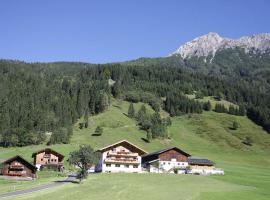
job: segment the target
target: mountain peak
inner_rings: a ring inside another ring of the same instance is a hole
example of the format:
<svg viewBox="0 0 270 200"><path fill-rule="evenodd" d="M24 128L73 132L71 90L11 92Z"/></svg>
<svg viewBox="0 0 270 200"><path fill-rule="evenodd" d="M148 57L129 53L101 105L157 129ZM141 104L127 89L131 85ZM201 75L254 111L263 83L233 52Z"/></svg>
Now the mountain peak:
<svg viewBox="0 0 270 200"><path fill-rule="evenodd" d="M196 38L189 42L179 47L172 55L176 54L181 56L183 58L189 58L194 56L199 57L212 55L212 59L214 57L216 52L219 50L230 48L241 47L239 48L244 48L246 52L251 50L254 49L264 52L268 49L270 49L270 34L266 33L249 36L242 37L236 40L222 37L217 33L213 32L211 32L207 34Z"/></svg>

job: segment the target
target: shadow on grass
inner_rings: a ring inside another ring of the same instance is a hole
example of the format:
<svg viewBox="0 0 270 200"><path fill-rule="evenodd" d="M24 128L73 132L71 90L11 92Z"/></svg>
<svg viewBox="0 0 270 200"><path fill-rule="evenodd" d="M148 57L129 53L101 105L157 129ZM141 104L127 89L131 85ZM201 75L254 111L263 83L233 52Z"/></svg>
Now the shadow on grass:
<svg viewBox="0 0 270 200"><path fill-rule="evenodd" d="M79 184L80 183L79 180L57 180L59 181L54 181L54 183L68 183Z"/></svg>
<svg viewBox="0 0 270 200"><path fill-rule="evenodd" d="M129 117L128 114L127 114L123 112L122 114L126 116L127 117Z"/></svg>
<svg viewBox="0 0 270 200"><path fill-rule="evenodd" d="M94 133L90 136L101 136L103 134Z"/></svg>
<svg viewBox="0 0 270 200"><path fill-rule="evenodd" d="M141 140L147 143L149 143L149 141L145 138L141 138Z"/></svg>
<svg viewBox="0 0 270 200"><path fill-rule="evenodd" d="M120 109L121 109L121 106L115 105L112 106Z"/></svg>

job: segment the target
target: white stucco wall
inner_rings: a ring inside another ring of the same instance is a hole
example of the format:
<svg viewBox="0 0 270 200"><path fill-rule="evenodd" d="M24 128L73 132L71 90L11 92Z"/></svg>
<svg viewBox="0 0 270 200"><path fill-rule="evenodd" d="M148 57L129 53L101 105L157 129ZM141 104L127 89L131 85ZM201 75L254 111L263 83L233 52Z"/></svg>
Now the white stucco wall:
<svg viewBox="0 0 270 200"><path fill-rule="evenodd" d="M141 156L137 156L137 159L139 163L139 165L137 165L136 164L137 168L134 168L134 164L129 164L119 163L120 167L116 167L116 166L118 163L113 163L109 165L111 166L107 166L105 162L104 162L107 157L107 155L108 151L102 153L102 157L98 167L95 169L102 169L99 171L106 172L117 173L121 172L128 173L140 173L142 171L141 164ZM128 166L128 167L126 166L127 164Z"/></svg>
<svg viewBox="0 0 270 200"><path fill-rule="evenodd" d="M149 172L154 173L160 173L172 171L170 172L174 173L173 170L175 168L179 169L183 169L184 170L178 173L182 173L186 172L184 171L188 165L188 162L179 162L174 159L170 160L172 161L159 161L159 160L150 164L149 168ZM157 164L159 167L158 169ZM155 162L158 162L158 165L157 163Z"/></svg>
<svg viewBox="0 0 270 200"><path fill-rule="evenodd" d="M164 169L164 171L168 171L174 168L177 168L184 169L188 166L188 162L179 162L175 159L170 160L172 161L159 161L159 165L161 169Z"/></svg>

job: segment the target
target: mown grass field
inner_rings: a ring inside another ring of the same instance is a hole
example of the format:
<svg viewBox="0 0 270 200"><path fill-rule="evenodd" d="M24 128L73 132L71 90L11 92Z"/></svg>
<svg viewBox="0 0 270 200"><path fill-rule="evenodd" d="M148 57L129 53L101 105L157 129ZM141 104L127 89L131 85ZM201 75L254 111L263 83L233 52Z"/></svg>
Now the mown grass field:
<svg viewBox="0 0 270 200"><path fill-rule="evenodd" d="M0 194L3 194L9 192L31 188L35 186L37 186L42 185L46 183L64 179L63 178L62 175L61 176L58 172L48 171L41 171L43 172L39 172L38 175L39 178L34 181L27 181L29 180L23 181L7 180L0 176Z"/></svg>
<svg viewBox="0 0 270 200"><path fill-rule="evenodd" d="M90 175L88 179L81 184L71 184L29 195L17 197L17 199L102 199L150 199L150 198L161 199L169 198L180 199L270 199L270 136L263 129L244 117L212 112L205 112L200 115L188 115L172 118L172 126L168 128L170 139L164 140L155 140L150 143L146 143L143 139L146 135L144 131L139 130L135 121L126 116L129 103L122 101L113 100L109 109L104 113L90 117L90 124L89 128L80 130L77 123L74 127L74 134L70 144L66 145L53 145L52 148L64 154L68 157L69 152L78 148L80 144L89 144L96 149L124 139L128 140L149 152L164 148L170 146L178 146L194 156L201 157L205 157L215 161L217 167L225 169L225 176L201 176L158 174L100 174ZM5 159L16 154L20 154L30 161L32 152L44 147L45 145L16 148L0 149L0 159ZM104 131L102 136L92 136L97 125L103 126ZM246 146L242 142L246 136L250 136L253 141L253 146ZM236 131L231 129L233 121L237 121L240 126ZM0 183L0 192L3 186L14 183L6 183L2 180ZM138 110L141 103L135 105L135 109ZM148 112L153 112L149 106L147 106ZM168 113L162 112L163 117Z"/></svg>

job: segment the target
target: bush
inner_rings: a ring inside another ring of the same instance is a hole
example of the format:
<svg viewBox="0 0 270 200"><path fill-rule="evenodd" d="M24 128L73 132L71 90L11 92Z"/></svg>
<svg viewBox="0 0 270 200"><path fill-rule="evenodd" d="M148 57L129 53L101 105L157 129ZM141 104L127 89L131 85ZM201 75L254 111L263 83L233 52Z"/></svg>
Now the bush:
<svg viewBox="0 0 270 200"><path fill-rule="evenodd" d="M251 137L250 136L246 136L244 140L243 139L243 144L250 146L252 146L253 141Z"/></svg>
<svg viewBox="0 0 270 200"><path fill-rule="evenodd" d="M95 131L95 135L100 136L101 136L103 132L103 128L99 126L98 125Z"/></svg>
<svg viewBox="0 0 270 200"><path fill-rule="evenodd" d="M233 130L237 130L239 127L239 126L238 122L234 121L232 126Z"/></svg>

